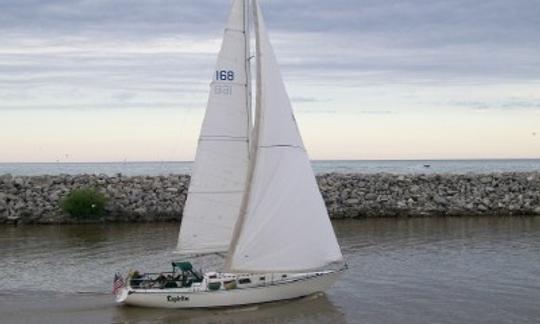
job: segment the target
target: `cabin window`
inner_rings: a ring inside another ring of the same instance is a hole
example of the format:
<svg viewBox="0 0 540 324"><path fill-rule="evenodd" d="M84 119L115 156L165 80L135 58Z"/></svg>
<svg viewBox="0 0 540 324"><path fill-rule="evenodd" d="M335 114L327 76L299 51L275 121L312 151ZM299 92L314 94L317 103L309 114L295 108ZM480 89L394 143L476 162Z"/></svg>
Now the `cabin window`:
<svg viewBox="0 0 540 324"><path fill-rule="evenodd" d="M265 277L263 276L259 278L259 281L265 281Z"/></svg>
<svg viewBox="0 0 540 324"><path fill-rule="evenodd" d="M243 279L239 279L238 282L240 284L247 284L251 283L251 280L248 278L241 278Z"/></svg>

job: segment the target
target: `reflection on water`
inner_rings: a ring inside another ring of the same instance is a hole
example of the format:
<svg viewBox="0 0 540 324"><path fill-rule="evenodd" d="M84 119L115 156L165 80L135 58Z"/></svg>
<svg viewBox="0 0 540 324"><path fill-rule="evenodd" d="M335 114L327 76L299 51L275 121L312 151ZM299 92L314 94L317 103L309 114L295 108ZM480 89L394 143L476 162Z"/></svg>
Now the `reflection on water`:
<svg viewBox="0 0 540 324"><path fill-rule="evenodd" d="M333 222L350 269L338 283L324 294L294 301L218 310L165 310L115 306L110 293L113 272L134 269L149 271L169 269L178 232L177 224L128 224L0 227L0 313L7 322L115 322L144 323L148 322L229 323L235 322L352 323L466 323L534 323L540 316L540 218L500 217L496 218L456 218L368 219ZM223 262L219 257L196 260L197 264L208 270Z"/></svg>

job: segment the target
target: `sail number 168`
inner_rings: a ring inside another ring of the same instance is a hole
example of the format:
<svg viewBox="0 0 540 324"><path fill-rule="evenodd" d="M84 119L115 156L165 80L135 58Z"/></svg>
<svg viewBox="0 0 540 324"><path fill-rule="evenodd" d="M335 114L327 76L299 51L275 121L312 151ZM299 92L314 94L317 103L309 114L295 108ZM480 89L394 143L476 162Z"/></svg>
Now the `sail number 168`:
<svg viewBox="0 0 540 324"><path fill-rule="evenodd" d="M234 79L234 71L230 70L217 70L216 73L216 80L221 81L233 81Z"/></svg>

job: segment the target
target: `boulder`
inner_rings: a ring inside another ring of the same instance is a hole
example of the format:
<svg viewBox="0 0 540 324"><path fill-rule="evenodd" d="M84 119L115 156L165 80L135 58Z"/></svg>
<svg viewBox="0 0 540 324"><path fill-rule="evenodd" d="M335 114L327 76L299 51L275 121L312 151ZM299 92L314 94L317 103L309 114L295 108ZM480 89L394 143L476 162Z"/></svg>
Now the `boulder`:
<svg viewBox="0 0 540 324"><path fill-rule="evenodd" d="M357 199L349 199L344 202L348 205L357 205L359 202L359 200Z"/></svg>

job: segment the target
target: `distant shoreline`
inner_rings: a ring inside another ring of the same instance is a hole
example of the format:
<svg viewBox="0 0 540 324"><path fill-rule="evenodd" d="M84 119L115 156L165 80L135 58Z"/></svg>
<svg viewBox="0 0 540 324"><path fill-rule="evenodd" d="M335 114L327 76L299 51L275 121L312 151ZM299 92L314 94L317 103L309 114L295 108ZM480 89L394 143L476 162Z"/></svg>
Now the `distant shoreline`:
<svg viewBox="0 0 540 324"><path fill-rule="evenodd" d="M349 173L329 173L318 175L317 180L331 218L394 217L422 217L498 215L540 215L540 172L520 172L473 174L399 174L377 173L371 174ZM96 222L147 222L180 221L190 179L189 175L146 176L68 175L16 176L0 174L0 223L39 224L59 224L82 223L87 221L77 221L60 210L60 202L72 190L83 187L92 187L104 193L108 200L106 216Z"/></svg>

